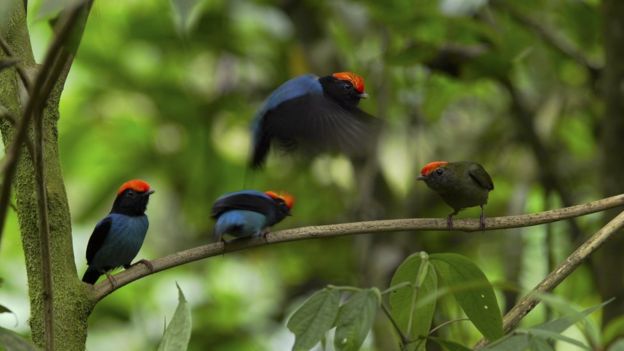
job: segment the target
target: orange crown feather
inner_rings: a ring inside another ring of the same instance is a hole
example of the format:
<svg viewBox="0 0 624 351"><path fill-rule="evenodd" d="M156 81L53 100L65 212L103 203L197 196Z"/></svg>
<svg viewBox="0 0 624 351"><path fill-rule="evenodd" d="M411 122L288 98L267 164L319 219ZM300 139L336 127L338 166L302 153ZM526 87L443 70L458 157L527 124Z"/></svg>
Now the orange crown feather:
<svg viewBox="0 0 624 351"><path fill-rule="evenodd" d="M440 167L444 166L448 164L448 162L444 161L435 161L427 164L422 168L421 173L422 176L426 176L431 172Z"/></svg>
<svg viewBox="0 0 624 351"><path fill-rule="evenodd" d="M337 79L347 81L349 82L353 85L357 92L361 94L364 93L365 86L364 83L364 79L360 76L354 73L350 72L341 72L337 73L334 73L332 76Z"/></svg>
<svg viewBox="0 0 624 351"><path fill-rule="evenodd" d="M283 192L266 191L265 194L273 199L279 199L283 200L286 205L290 210L294 204L295 200L293 196L287 193Z"/></svg>
<svg viewBox="0 0 624 351"><path fill-rule="evenodd" d="M122 184L117 193L119 195L125 191L129 189L131 189L137 192L146 192L150 190L150 185L146 182L142 180L136 179L125 182L125 183Z"/></svg>

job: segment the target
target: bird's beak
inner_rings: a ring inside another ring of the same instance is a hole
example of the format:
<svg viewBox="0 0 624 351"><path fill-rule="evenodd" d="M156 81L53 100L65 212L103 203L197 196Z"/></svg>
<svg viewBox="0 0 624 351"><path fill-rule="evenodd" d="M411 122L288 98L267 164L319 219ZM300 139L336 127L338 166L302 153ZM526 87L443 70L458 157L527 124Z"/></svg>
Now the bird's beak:
<svg viewBox="0 0 624 351"><path fill-rule="evenodd" d="M370 96L366 93L361 93L360 95L359 93L359 98L361 99L365 99L369 97Z"/></svg>
<svg viewBox="0 0 624 351"><path fill-rule="evenodd" d="M144 195L145 196L149 196L155 192L155 190L151 190L147 191Z"/></svg>
<svg viewBox="0 0 624 351"><path fill-rule="evenodd" d="M417 181L418 180L424 181L426 178L426 177L421 175L422 176L417 177Z"/></svg>

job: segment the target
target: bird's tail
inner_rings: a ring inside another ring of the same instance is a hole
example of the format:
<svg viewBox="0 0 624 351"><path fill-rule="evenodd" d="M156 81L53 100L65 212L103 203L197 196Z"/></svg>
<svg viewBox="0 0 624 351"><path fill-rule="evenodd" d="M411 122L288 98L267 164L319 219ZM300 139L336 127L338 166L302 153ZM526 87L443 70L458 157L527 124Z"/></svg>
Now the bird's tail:
<svg viewBox="0 0 624 351"><path fill-rule="evenodd" d="M101 273L95 269L91 267L88 267L83 276L82 279L83 282L93 285L98 279L101 275Z"/></svg>

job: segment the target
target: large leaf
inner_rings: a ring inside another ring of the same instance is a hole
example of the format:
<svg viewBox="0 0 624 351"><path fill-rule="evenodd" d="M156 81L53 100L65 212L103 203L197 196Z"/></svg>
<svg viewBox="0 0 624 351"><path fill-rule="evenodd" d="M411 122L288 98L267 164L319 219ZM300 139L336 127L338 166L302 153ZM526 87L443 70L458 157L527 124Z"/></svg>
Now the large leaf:
<svg viewBox="0 0 624 351"><path fill-rule="evenodd" d="M295 343L292 350L308 350L315 346L323 337L328 330L334 325L338 311L340 299L340 292L335 289L326 288L318 291L305 301L303 305L292 315L287 324L288 329L295 334Z"/></svg>
<svg viewBox="0 0 624 351"><path fill-rule="evenodd" d="M12 313L12 311L6 307L0 304L0 314L3 313Z"/></svg>
<svg viewBox="0 0 624 351"><path fill-rule="evenodd" d="M363 343L371 328L378 308L381 302L381 296L379 291L375 288L371 288L354 293L345 304L340 307L336 320L336 329L334 341L334 346L337 351L357 351Z"/></svg>
<svg viewBox="0 0 624 351"><path fill-rule="evenodd" d="M187 349L190 338L192 326L191 315L190 308L180 287L176 284L179 294L179 302L172 318L164 333L163 338L159 344L158 351L182 351Z"/></svg>
<svg viewBox="0 0 624 351"><path fill-rule="evenodd" d="M28 341L16 333L10 330L0 327L0 350L17 351L38 351L39 349Z"/></svg>
<svg viewBox="0 0 624 351"><path fill-rule="evenodd" d="M422 304L418 303L420 298L433 294L437 288L437 278L432 266L428 263L426 253L418 253L410 256L399 266L395 272L391 282L391 287L408 281L412 285L391 292L389 299L392 316L402 330L411 341L419 336L428 336L435 309L436 303L435 299L431 299L428 303ZM411 344L407 346L409 350L415 350L417 345ZM424 349L424 343L421 343L420 349ZM417 289L412 286L420 286Z"/></svg>
<svg viewBox="0 0 624 351"><path fill-rule="evenodd" d="M452 290L454 297L465 313L475 326L484 336L490 340L495 340L503 336L501 313L496 298L493 288L485 275L474 263L464 256L457 254L446 253L444 254L434 254L430 256L431 263L435 268L441 280L451 287L458 287L465 286L465 289L458 289Z"/></svg>

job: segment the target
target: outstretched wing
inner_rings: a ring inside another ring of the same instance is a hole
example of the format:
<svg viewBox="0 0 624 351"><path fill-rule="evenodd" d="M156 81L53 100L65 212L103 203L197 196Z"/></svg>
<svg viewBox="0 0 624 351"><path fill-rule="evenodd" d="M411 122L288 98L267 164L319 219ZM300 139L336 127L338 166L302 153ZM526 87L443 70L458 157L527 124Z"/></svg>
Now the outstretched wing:
<svg viewBox="0 0 624 351"><path fill-rule="evenodd" d="M350 155L359 155L368 151L368 146L372 145L378 119L357 108L348 109L322 94L309 94L282 103L278 108L267 112L263 127L263 132L274 137L284 146L290 147L295 146L312 151L340 151Z"/></svg>
<svg viewBox="0 0 624 351"><path fill-rule="evenodd" d="M102 246L110 230L112 223L112 219L107 216L97 224L92 233L87 246L86 255L87 263L90 265L94 257L97 252Z"/></svg>
<svg viewBox="0 0 624 351"><path fill-rule="evenodd" d="M225 195L216 200L212 208L211 215L215 219L225 212L232 210L246 210L261 213L267 216L273 213L275 206L274 201L267 195L261 192L248 190L246 191L241 191Z"/></svg>
<svg viewBox="0 0 624 351"><path fill-rule="evenodd" d="M491 191L495 188L492 180L490 176L484 168L479 164L475 163L470 166L468 171L471 178L478 184L483 188Z"/></svg>

